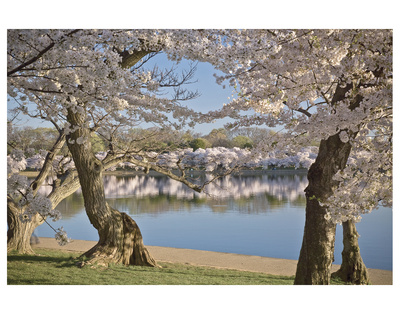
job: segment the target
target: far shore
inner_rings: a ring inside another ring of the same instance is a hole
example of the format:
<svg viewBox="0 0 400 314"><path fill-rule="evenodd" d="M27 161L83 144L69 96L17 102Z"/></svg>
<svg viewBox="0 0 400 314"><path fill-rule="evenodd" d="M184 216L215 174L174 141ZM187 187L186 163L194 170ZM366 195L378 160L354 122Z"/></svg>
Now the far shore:
<svg viewBox="0 0 400 314"><path fill-rule="evenodd" d="M308 169L300 168L302 169L245 169L236 171L231 175L252 175L257 174L257 175L261 174L270 175L284 175L303 174L307 174ZM113 171L104 171L103 175L127 176L138 175L147 175L143 171L131 170L117 170ZM19 173L28 177L34 177L38 175L40 171L31 171L23 171ZM159 173L151 169L148 174L152 176L164 176L164 174ZM190 173L197 174L205 172L197 171L190 171ZM179 171L171 171L174 173Z"/></svg>

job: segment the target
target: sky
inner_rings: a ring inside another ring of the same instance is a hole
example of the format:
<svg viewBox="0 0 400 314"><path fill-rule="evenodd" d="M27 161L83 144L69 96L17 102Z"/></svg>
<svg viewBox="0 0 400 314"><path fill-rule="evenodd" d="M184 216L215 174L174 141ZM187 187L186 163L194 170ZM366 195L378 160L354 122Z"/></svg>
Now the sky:
<svg viewBox="0 0 400 314"><path fill-rule="evenodd" d="M226 87L217 84L214 75L215 74L219 75L223 73L215 69L211 64L203 62L198 62L196 71L192 80L194 83L186 86L191 90L196 90L199 92L200 96L194 99L182 102L182 104L197 111L204 113L221 108L224 104L229 102L233 94L233 89L226 85ZM211 124L199 124L194 127L195 131L200 133L207 134L213 129L223 127L224 125L229 119L224 119L222 120L218 120ZM156 63L159 67L164 66L167 68L176 63L169 61L165 54L162 53L157 55L149 61L149 68ZM183 60L178 65L177 74L182 70L188 70L191 61Z"/></svg>

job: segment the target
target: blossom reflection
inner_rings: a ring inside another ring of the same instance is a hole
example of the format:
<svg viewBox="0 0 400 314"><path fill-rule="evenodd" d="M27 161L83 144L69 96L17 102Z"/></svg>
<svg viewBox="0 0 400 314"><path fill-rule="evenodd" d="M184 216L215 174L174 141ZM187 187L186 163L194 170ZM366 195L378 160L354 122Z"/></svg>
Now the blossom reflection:
<svg viewBox="0 0 400 314"><path fill-rule="evenodd" d="M304 195L304 190L307 185L307 179L305 175L298 174L290 175L271 175L262 174L258 175L232 175L224 177L209 185L205 188L205 192L201 193L196 192L179 182L164 176L139 175L119 177L115 176L104 176L105 193L107 198L124 198L133 196L137 198L164 195L173 196L179 199L191 199L198 198L222 199L231 198L236 199L253 197L259 195L265 194L273 196L279 200L285 199L293 201Z"/></svg>
<svg viewBox="0 0 400 314"><path fill-rule="evenodd" d="M132 215L151 214L159 214L169 212L177 212L198 210L200 207L204 206L213 212L221 213L235 211L252 214L274 210L279 210L285 207L284 203L304 208L305 204L304 190L308 183L306 175L301 173L293 174L271 174L253 172L249 173L242 173L223 177L206 187L205 192L199 193L192 190L185 185L166 176L152 173L147 175L139 174L123 176L109 175L104 176L104 186L106 197L111 206L121 211L125 211ZM81 189L61 202L57 208L61 211L64 218L71 217L84 210ZM39 193L47 194L51 191L50 187L43 186Z"/></svg>

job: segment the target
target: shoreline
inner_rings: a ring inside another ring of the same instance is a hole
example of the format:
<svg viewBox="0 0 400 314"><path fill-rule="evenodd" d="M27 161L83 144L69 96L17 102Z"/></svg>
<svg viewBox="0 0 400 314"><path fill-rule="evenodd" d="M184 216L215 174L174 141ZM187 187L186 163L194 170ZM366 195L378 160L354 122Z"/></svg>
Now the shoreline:
<svg viewBox="0 0 400 314"><path fill-rule="evenodd" d="M260 272L273 275L290 276L294 276L296 271L297 264L297 260L283 259L231 253L226 253L187 249L153 246L145 245L155 260L159 262L166 262L218 268L232 269L255 272ZM74 252L85 252L94 246L98 242L83 240L74 240L65 246L59 246L54 238L39 237L40 243L31 245L33 249L38 248L51 249ZM393 285L393 272L388 270L372 269L368 268L368 270L372 285ZM332 265L332 272L337 271L341 265Z"/></svg>
<svg viewBox="0 0 400 314"><path fill-rule="evenodd" d="M262 170L260 169L245 169L239 170L236 172L234 172L230 175L246 175L250 174L271 175L282 175L303 174L307 174L308 169L276 169L275 170L269 169ZM129 170L116 170L114 171L104 171L103 174L104 175L131 176L132 175L147 175L143 171ZM18 174L29 177L33 177L38 175L40 171L22 171ZM161 174L151 169L148 174L152 176L166 176L163 174ZM197 171L193 171L193 174L204 173L196 170Z"/></svg>

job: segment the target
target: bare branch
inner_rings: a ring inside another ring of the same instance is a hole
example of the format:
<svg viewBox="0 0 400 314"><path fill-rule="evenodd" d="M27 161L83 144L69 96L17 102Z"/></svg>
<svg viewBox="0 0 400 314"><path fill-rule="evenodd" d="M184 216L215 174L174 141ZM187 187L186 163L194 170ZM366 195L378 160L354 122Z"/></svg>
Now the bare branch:
<svg viewBox="0 0 400 314"><path fill-rule="evenodd" d="M140 60L140 63L132 67L131 71L136 71L142 67L151 59L160 53L161 52L152 52Z"/></svg>

